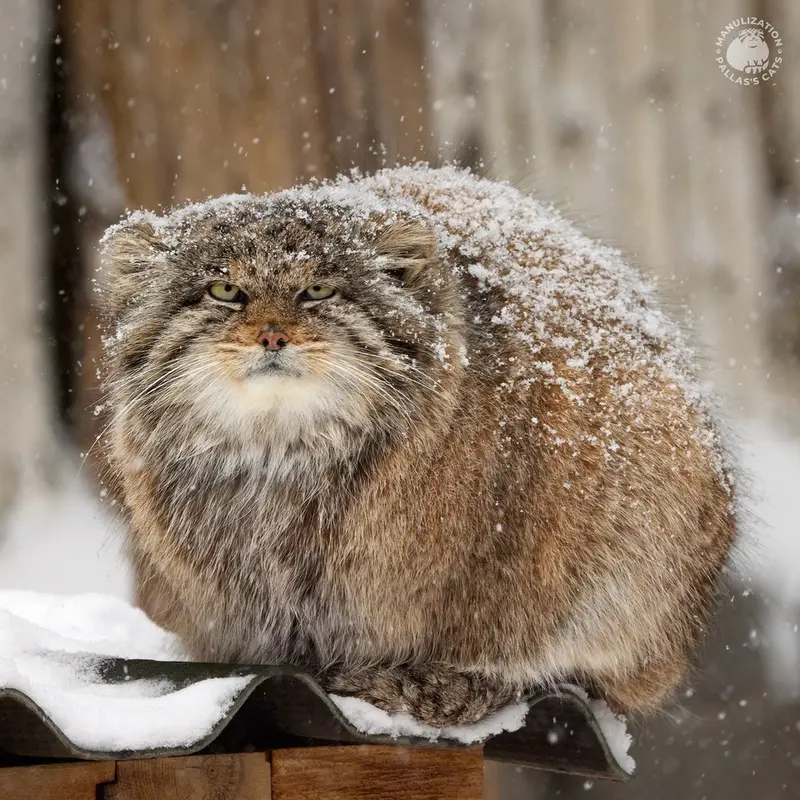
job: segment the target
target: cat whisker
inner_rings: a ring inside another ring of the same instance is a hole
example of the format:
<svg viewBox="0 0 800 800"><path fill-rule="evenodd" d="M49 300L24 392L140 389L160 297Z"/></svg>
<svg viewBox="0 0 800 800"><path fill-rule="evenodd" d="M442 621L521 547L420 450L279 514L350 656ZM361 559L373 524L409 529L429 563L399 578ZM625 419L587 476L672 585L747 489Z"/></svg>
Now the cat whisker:
<svg viewBox="0 0 800 800"><path fill-rule="evenodd" d="M113 425L147 396L157 389L162 387L162 382L185 369L185 363L178 363L165 373L161 374L157 377L143 390L137 395L125 404L122 409L113 411L111 419L97 435L84 455L77 473L80 477L84 466L97 444ZM109 391L108 396L118 391L118 386L112 385Z"/></svg>
<svg viewBox="0 0 800 800"><path fill-rule="evenodd" d="M369 375L367 371L363 370L362 366L359 362L345 358L333 360L322 359L322 363L339 374L342 374L353 377L360 383L369 385L375 388L379 392L388 394L386 387L382 386L378 379Z"/></svg>
<svg viewBox="0 0 800 800"><path fill-rule="evenodd" d="M401 371L394 370L376 360L359 359L352 356L337 352L336 357L341 360L356 364L360 367L370 369L375 369L394 377L400 378L425 389L432 390L437 388L436 382L416 367L409 364L404 363L404 369ZM407 372L416 372L426 378L430 383L426 384L411 377Z"/></svg>
<svg viewBox="0 0 800 800"><path fill-rule="evenodd" d="M386 400L389 404L410 421L410 416L408 412L386 388L375 378L368 376L363 370L348 368L350 366L346 360L338 361L320 359L333 373L355 381L355 385L367 386L373 390Z"/></svg>

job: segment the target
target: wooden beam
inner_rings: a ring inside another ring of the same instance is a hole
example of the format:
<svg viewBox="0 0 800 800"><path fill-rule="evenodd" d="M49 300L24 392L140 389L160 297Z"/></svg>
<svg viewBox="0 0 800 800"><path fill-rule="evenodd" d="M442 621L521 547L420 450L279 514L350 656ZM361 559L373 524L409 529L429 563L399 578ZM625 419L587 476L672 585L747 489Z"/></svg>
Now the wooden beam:
<svg viewBox="0 0 800 800"><path fill-rule="evenodd" d="M483 800L483 749L452 750L409 748L398 746L346 746L277 750L272 752L272 800L416 800Z"/></svg>
<svg viewBox="0 0 800 800"><path fill-rule="evenodd" d="M447 750L390 746L332 746L278 750L267 753L209 755L110 762L86 762L39 766L0 768L0 799L5 800L179 800L408 800L483 800L483 749Z"/></svg>
<svg viewBox="0 0 800 800"><path fill-rule="evenodd" d="M0 768L0 799L5 800L95 800L101 796L97 787L115 781L115 762L89 762L4 768Z"/></svg>
<svg viewBox="0 0 800 800"><path fill-rule="evenodd" d="M102 800L204 800L271 800L269 754L262 753L215 755L121 761L117 762L117 782L103 790Z"/></svg>

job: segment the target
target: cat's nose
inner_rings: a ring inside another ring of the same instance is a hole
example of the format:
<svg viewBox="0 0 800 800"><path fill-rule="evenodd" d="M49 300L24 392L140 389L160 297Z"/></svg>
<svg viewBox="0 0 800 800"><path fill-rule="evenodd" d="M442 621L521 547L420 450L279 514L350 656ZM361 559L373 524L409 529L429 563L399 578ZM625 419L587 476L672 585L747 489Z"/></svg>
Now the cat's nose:
<svg viewBox="0 0 800 800"><path fill-rule="evenodd" d="M290 341L288 337L283 331L274 329L269 327L264 327L256 340L270 350L278 350L285 346Z"/></svg>

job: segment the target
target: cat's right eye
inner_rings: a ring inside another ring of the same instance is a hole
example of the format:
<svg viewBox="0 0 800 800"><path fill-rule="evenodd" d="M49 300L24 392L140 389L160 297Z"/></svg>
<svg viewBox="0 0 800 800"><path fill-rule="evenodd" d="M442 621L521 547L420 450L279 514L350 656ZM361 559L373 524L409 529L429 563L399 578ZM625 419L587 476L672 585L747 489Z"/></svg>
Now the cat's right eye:
<svg viewBox="0 0 800 800"><path fill-rule="evenodd" d="M297 295L297 302L315 302L325 300L331 298L336 294L336 290L332 287L320 284L316 284L308 287Z"/></svg>

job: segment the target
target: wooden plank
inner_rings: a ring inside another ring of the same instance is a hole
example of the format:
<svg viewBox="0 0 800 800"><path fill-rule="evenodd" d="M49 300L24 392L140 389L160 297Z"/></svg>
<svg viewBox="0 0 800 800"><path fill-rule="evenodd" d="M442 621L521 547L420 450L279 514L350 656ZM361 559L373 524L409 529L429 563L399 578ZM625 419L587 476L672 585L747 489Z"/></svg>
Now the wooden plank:
<svg viewBox="0 0 800 800"><path fill-rule="evenodd" d="M102 796L104 800L199 800L270 800L270 766L267 754L262 753L218 755L121 761L117 763L117 784L106 787Z"/></svg>
<svg viewBox="0 0 800 800"><path fill-rule="evenodd" d="M447 750L415 748L395 746L350 746L277 750L272 752L272 800L402 800L483 800L483 749Z"/></svg>
<svg viewBox="0 0 800 800"><path fill-rule="evenodd" d="M89 762L5 768L0 768L0 799L5 800L95 800L98 796L98 786L115 780L115 762Z"/></svg>

